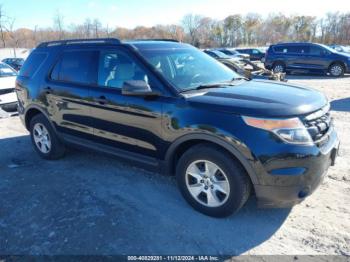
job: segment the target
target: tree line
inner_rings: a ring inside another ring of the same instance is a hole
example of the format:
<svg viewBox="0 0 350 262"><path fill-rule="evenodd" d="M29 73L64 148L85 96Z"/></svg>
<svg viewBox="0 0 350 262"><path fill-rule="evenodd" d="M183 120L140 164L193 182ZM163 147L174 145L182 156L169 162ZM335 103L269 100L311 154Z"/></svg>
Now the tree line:
<svg viewBox="0 0 350 262"><path fill-rule="evenodd" d="M217 20L212 18L194 14L185 15L179 24L163 25L158 25L151 27L140 26L130 29L119 27L111 27L104 25L97 19L86 19L84 23L67 25L63 16L58 12L54 15L52 27L44 28L37 26L33 28L21 28L15 29L15 19L6 13L0 4L0 47L33 48L40 42L76 38L96 38L113 37L121 39L142 39L146 38L167 39L174 39L194 45L201 48L216 47L263 46L278 42L295 41L307 41L328 44L337 44L350 45L350 13L329 13L322 17L298 15L287 16L281 13L273 14L263 17L259 14L251 13L246 15L236 14L231 15L222 20Z"/></svg>

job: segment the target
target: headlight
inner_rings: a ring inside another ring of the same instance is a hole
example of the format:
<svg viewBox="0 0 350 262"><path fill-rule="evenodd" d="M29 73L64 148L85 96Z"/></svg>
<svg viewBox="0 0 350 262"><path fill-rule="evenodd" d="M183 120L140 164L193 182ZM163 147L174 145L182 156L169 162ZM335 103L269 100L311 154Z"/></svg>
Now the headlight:
<svg viewBox="0 0 350 262"><path fill-rule="evenodd" d="M310 144L313 142L311 137L309 133L299 118L281 119L271 119L248 117L244 116L243 119L247 125L257 128L263 129L272 132L278 136L282 140L288 143L301 144Z"/></svg>

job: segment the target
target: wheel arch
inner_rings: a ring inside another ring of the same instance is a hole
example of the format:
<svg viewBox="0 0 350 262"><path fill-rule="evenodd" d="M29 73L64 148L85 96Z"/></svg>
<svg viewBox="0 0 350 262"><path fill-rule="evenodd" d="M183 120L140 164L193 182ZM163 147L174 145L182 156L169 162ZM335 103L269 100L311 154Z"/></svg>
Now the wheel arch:
<svg viewBox="0 0 350 262"><path fill-rule="evenodd" d="M186 135L179 138L174 142L172 144L167 151L165 156L166 166L166 172L171 175L175 174L175 170L177 161L183 152L193 146L202 143L207 143L212 144L219 147L223 149L227 152L232 156L236 158L243 167L247 173L253 185L258 183L258 178L255 171L247 159L240 150L233 145L229 143L221 138L206 134L189 134L191 135Z"/></svg>
<svg viewBox="0 0 350 262"><path fill-rule="evenodd" d="M273 67L277 64L282 64L286 69L286 62L280 59L278 59L272 63L272 67Z"/></svg>
<svg viewBox="0 0 350 262"><path fill-rule="evenodd" d="M30 126L30 122L33 117L39 114L43 114L49 121L49 122L54 130L56 131L56 129L52 122L51 122L49 117L46 111L41 108L40 107L36 105L33 105L28 108L27 108L25 113L24 116L24 121L26 129L29 130Z"/></svg>
<svg viewBox="0 0 350 262"><path fill-rule="evenodd" d="M328 67L328 70L330 70L330 67L335 64L339 64L343 66L344 70L348 69L347 68L346 63L344 61L340 60L335 60L331 62Z"/></svg>

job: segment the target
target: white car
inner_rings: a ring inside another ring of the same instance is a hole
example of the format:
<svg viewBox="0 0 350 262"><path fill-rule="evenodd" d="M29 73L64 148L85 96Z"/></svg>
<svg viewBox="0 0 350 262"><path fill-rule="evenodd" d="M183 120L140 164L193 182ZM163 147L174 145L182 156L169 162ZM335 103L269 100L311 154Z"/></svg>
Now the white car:
<svg viewBox="0 0 350 262"><path fill-rule="evenodd" d="M15 92L15 83L17 74L15 70L6 64L4 63L0 63L0 108L5 111L8 112L12 112L17 111L17 96Z"/></svg>

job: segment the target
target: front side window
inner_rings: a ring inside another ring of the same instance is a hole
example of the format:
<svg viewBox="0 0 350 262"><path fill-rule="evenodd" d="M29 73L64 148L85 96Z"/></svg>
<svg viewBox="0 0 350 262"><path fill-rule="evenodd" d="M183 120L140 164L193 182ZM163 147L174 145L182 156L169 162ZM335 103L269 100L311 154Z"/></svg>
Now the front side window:
<svg viewBox="0 0 350 262"><path fill-rule="evenodd" d="M102 51L100 54L98 72L98 85L101 86L116 88L121 89L125 81L139 80L147 83L149 82L148 77L144 70L128 55L125 52L117 50L110 51Z"/></svg>
<svg viewBox="0 0 350 262"><path fill-rule="evenodd" d="M82 84L93 85L96 81L96 64L98 53L97 51L65 51L59 61L52 70L51 77L52 80Z"/></svg>
<svg viewBox="0 0 350 262"><path fill-rule="evenodd" d="M226 82L230 81L240 76L218 61L195 48L189 47L182 48L173 48L149 49L139 50L148 62L172 84L181 91L186 91L197 87L203 85Z"/></svg>
<svg viewBox="0 0 350 262"><path fill-rule="evenodd" d="M320 55L324 54L325 50L324 52L324 49L318 46L316 46L312 45L311 47L310 45L310 49L309 54L312 55L320 56Z"/></svg>

